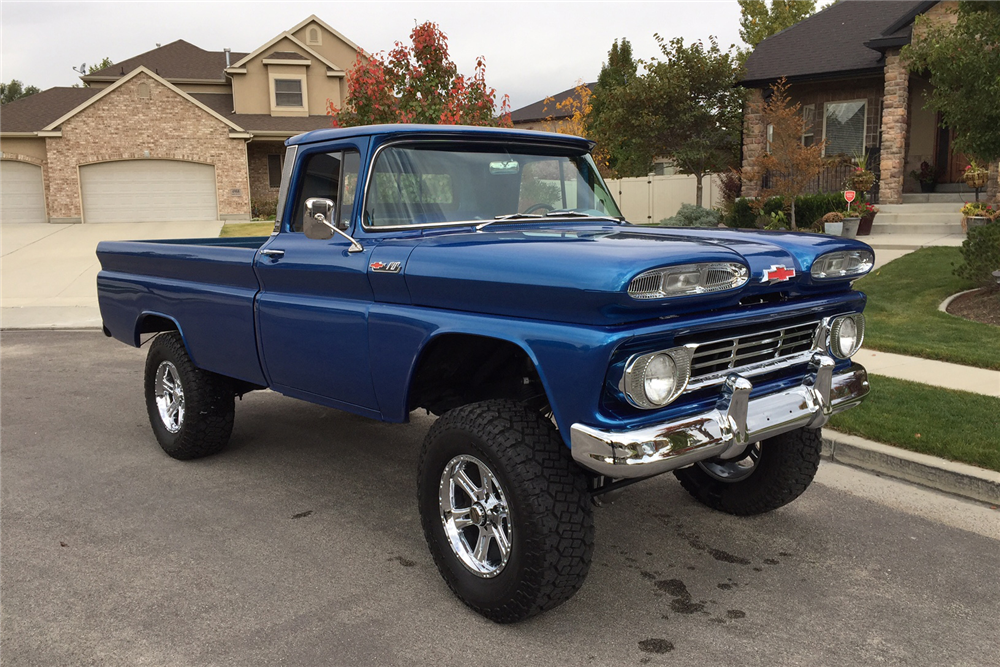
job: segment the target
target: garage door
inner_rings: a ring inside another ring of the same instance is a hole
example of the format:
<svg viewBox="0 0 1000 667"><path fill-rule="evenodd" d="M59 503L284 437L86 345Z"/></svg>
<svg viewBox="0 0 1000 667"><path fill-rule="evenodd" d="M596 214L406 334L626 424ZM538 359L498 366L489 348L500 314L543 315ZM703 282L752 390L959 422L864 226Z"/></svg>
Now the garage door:
<svg viewBox="0 0 1000 667"><path fill-rule="evenodd" d="M215 168L211 165L170 160L128 160L80 166L81 189L83 200L83 219L85 223L109 222L212 221L217 219Z"/></svg>
<svg viewBox="0 0 1000 667"><path fill-rule="evenodd" d="M46 222L45 203L41 167L32 164L5 160L0 162L0 220L3 224L14 223L29 223Z"/></svg>

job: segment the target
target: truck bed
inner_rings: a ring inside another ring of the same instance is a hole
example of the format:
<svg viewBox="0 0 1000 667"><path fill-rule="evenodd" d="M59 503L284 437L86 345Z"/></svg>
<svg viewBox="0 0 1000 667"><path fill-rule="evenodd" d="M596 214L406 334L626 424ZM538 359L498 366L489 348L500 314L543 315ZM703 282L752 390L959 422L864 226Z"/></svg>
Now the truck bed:
<svg viewBox="0 0 1000 667"><path fill-rule="evenodd" d="M254 318L254 299L260 287L253 266L255 254L269 237L246 237L143 241L106 241L98 245L97 252L102 268L97 279L100 310L107 331L112 337L135 346L140 346L142 334L156 329L149 326L164 319L172 321L182 333L189 353L198 367L256 384L266 384L258 357Z"/></svg>

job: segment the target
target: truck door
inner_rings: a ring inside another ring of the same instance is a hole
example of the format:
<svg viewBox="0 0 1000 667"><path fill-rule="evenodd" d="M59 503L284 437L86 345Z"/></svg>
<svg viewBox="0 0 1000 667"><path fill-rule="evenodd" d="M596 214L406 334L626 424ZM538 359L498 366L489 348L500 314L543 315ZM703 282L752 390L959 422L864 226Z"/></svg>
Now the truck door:
<svg viewBox="0 0 1000 667"><path fill-rule="evenodd" d="M314 196L334 200L336 207L332 222L351 226L355 207L359 202L360 145L345 144L305 148L291 174L286 219L279 222L280 231L261 248L254 263L261 286L256 305L257 327L263 364L272 388L284 394L378 418L379 414L370 371L368 340L368 313L373 297L366 273L371 253L370 244L362 252L348 253L349 242L337 234L328 240L307 239L302 232L305 200Z"/></svg>

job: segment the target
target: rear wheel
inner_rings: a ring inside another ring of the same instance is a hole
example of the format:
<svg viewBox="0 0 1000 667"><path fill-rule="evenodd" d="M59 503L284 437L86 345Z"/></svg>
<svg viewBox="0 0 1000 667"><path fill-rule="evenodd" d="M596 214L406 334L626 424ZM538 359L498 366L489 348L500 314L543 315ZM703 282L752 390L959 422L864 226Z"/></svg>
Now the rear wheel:
<svg viewBox="0 0 1000 667"><path fill-rule="evenodd" d="M179 333L167 332L156 337L150 346L145 367L144 389L147 411L154 434L161 447L171 457L184 460L198 458L216 453L224 448L228 442L232 431L235 407L233 386L227 378L196 368L187 353Z"/></svg>
<svg viewBox="0 0 1000 667"><path fill-rule="evenodd" d="M821 445L821 430L803 428L750 444L740 457L728 460L710 459L673 472L681 484L695 499L714 509L736 515L754 515L768 512L790 503L802 494L813 480L819 465Z"/></svg>
<svg viewBox="0 0 1000 667"><path fill-rule="evenodd" d="M582 585L590 566L594 540L594 528L585 473L576 466L551 423L519 404L508 401L488 401L458 408L445 414L433 426L425 440L418 473L418 502L425 536L438 569L455 594L478 613L499 623L515 622L554 607L571 598Z"/></svg>

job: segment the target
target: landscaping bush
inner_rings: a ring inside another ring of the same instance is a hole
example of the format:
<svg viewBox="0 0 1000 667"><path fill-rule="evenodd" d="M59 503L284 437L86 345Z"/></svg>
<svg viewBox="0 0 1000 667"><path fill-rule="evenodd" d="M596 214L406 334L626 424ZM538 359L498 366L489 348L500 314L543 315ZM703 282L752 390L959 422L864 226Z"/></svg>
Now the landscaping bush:
<svg viewBox="0 0 1000 667"><path fill-rule="evenodd" d="M671 217L663 219L659 223L660 226L685 227L714 227L718 225L722 216L717 210L709 209L690 204L683 204L675 215Z"/></svg>
<svg viewBox="0 0 1000 667"><path fill-rule="evenodd" d="M1000 222L995 222L979 227L971 227L968 231L968 235L960 250L964 262L954 271L957 276L971 281L982 286L997 286L992 272L1000 269Z"/></svg>
<svg viewBox="0 0 1000 667"><path fill-rule="evenodd" d="M797 226L801 229L806 229L812 227L828 212L846 210L847 204L841 192L803 195L796 198L796 214ZM754 228L757 220L757 215L751 204L753 200L745 198L740 198L733 203L732 212L723 220L728 227L742 228ZM787 210L781 197L773 197L765 203L762 211L763 215L770 217L775 212Z"/></svg>
<svg viewBox="0 0 1000 667"><path fill-rule="evenodd" d="M276 215L277 197L271 198L261 198L253 201L251 207L251 214L253 219L258 220L274 219Z"/></svg>

